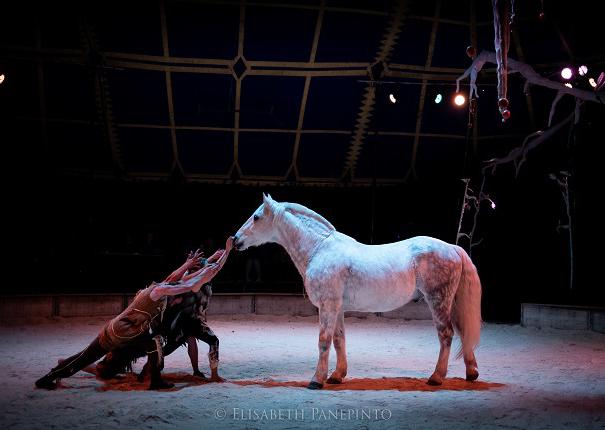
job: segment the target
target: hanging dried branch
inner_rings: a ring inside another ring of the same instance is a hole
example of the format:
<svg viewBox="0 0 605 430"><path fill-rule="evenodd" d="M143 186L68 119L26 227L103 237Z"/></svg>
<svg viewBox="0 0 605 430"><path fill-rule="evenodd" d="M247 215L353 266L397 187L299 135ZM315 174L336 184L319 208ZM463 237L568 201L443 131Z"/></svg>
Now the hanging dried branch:
<svg viewBox="0 0 605 430"><path fill-rule="evenodd" d="M540 130L529 135L525 138L521 146L511 150L507 156L500 158L495 158L485 161L487 163L482 170L484 174L490 168L492 169L491 173L494 174L497 165L513 162L515 166L516 176L518 176L519 171L524 162L526 161L527 153L548 139L555 134L575 117L576 113L574 112L562 121L555 125L544 131Z"/></svg>
<svg viewBox="0 0 605 430"><path fill-rule="evenodd" d="M530 65L508 58L508 65L509 73L516 72L521 74L531 84L553 89L585 101L597 102L603 104L605 103L605 92L596 92L575 88L570 88L565 86L560 82L554 81L544 77L537 73ZM457 87L457 91L459 91L459 82L471 75L469 99L473 96L479 97L477 93L476 80L478 72L482 69L485 63L491 63L496 64L496 53L484 50L478 54L471 65L461 76L456 79Z"/></svg>
<svg viewBox="0 0 605 430"><path fill-rule="evenodd" d="M539 75L530 65L508 58L508 67L510 71L520 73L526 80L525 89L530 84L537 85L558 91L550 109L548 129L537 131L527 136L520 147L514 149L506 156L502 158L496 158L486 161L487 165L483 169L484 173L490 167L494 173L497 165L513 162L515 164L516 176L525 161L528 152L548 139L573 120L576 125L579 121L580 106L583 100L605 104L605 93L601 91L592 91L566 87L560 82L551 80ZM488 51L483 51L476 56L471 66L456 80L458 92L460 81L464 79L470 75L470 97L478 97L476 81L478 73L487 62L497 64L496 53ZM552 125L556 106L564 95L570 95L576 98L576 105L573 113L556 125Z"/></svg>
<svg viewBox="0 0 605 430"><path fill-rule="evenodd" d="M479 213L481 209L481 203L486 200L490 202L492 208L495 208L495 204L488 194L484 193L485 181L485 176L483 176L480 190L477 196L469 186L470 178L461 179L465 184L464 196L459 221L458 230L455 243L458 244L461 238L466 238L469 243L469 255L472 255L473 248L481 243L483 239L473 242L473 237L477 227ZM471 206L474 211L473 218L473 223L468 233L462 232L462 222L466 211L471 209Z"/></svg>
<svg viewBox="0 0 605 430"><path fill-rule="evenodd" d="M574 254L573 233L572 229L573 223L571 207L573 203L570 198L570 188L569 179L571 175L568 171L563 170L556 174L550 174L549 178L556 182L559 187L565 207L565 213L567 224L562 224L561 219L557 228L557 232L559 233L561 229L567 230L568 234L569 248L570 266L569 289L573 289L574 283Z"/></svg>

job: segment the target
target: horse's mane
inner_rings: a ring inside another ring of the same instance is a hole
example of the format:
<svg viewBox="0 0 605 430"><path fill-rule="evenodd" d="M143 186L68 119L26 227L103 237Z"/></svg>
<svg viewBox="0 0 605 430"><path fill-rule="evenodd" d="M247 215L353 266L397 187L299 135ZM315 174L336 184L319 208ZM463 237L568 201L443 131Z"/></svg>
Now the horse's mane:
<svg viewBox="0 0 605 430"><path fill-rule="evenodd" d="M317 232L323 235L328 235L337 229L327 220L324 217L302 205L295 203L290 203L284 202L285 210L295 216L310 228L317 230Z"/></svg>

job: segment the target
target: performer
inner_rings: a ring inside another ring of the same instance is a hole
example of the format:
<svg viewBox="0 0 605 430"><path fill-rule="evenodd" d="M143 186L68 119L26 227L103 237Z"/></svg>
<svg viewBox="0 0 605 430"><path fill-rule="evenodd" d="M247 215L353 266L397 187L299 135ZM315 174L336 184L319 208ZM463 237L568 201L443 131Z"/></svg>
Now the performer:
<svg viewBox="0 0 605 430"><path fill-rule="evenodd" d="M162 353L161 336L150 336L152 325L160 323L166 306L168 296L173 296L191 291L198 292L202 286L210 281L220 270L224 264L232 246L232 238L228 238L225 251L216 263L207 265L192 274L185 274L188 270L198 264L201 253L197 252L193 255L178 269L167 278L180 280L158 283L153 283L148 287L138 292L133 301L122 313L107 323L87 348L63 361L35 383L38 388L52 389L56 388L56 380L71 376L80 370L96 361L111 351L127 345L143 348L147 352L151 380L149 389L171 388L174 384L169 384L161 378Z"/></svg>
<svg viewBox="0 0 605 430"><path fill-rule="evenodd" d="M193 370L193 375L206 379L208 378L198 368L198 356L197 339L202 340L210 346L208 355L211 372L209 381L218 382L224 381L218 374L219 352L219 340L207 323L206 312L212 292L212 285L208 282L197 292L190 292L168 298L168 305L161 323L154 331L154 335L160 335L167 341L163 349L163 357L168 356L186 342L188 346L188 352ZM115 350L108 354L96 367L96 374L105 379L109 379L131 368L133 362L146 354L139 344L134 343ZM207 260L202 257L199 261L201 267L219 260L223 251L219 250ZM141 382L150 370L149 361L144 367L138 377ZM166 280L176 279L170 277Z"/></svg>

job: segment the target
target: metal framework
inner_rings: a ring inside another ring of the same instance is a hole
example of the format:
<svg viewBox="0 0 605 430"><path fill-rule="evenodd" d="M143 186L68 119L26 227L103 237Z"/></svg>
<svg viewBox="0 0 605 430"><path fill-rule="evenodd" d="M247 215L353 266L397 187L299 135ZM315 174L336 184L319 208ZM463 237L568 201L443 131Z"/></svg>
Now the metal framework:
<svg viewBox="0 0 605 430"><path fill-rule="evenodd" d="M355 181L355 171L358 159L363 146L373 112L376 99L376 87L371 83L365 88L358 114L342 176L348 181ZM386 69L386 65L390 59L391 54L397 42L403 24L404 14L404 0L398 0L394 13L383 35L382 40L373 64L382 66L382 70ZM383 72L380 76L370 76L374 79L381 79Z"/></svg>
<svg viewBox="0 0 605 430"><path fill-rule="evenodd" d="M426 91L428 79L422 79L422 83L416 121L416 125L412 153L412 161L406 179L411 176L415 179L416 177L416 173L415 168L420 137L420 133L422 122L422 118L426 95ZM435 13L428 47L427 58L425 65L425 68L430 67L432 62L439 20L441 5L441 1L437 1L435 8Z"/></svg>
<svg viewBox="0 0 605 430"><path fill-rule="evenodd" d="M371 185L373 180L355 177L355 170L366 136L375 101L375 86L369 82L361 99L356 123L353 130L329 130L307 129L303 128L310 85L314 77L353 77L374 79L371 68L380 62L382 66L382 76L394 78L408 78L420 81L421 91L414 132L376 132L377 135L400 136L414 136L412 163L405 180L376 178L376 184L396 184L415 176L415 163L420 137L441 137L451 139L465 139L464 135L421 133L422 117L427 85L433 83L454 82L464 69L431 66L439 22L463 26L476 33L476 25L488 25L492 22L477 23L472 13L472 22L467 22L445 19L440 16L440 1L433 17L421 17L405 14L405 0L398 0L394 11L389 14L381 11L327 6L325 0L314 6L270 2L197 0L192 2L214 4L230 4L239 6L238 50L235 59L188 58L171 56L170 52L165 0L158 2L161 27L162 55L147 55L116 52L103 52L103 67L159 71L165 74L169 120L168 125L114 122L111 117L99 118L100 126L110 120L110 128L147 128L166 129L170 131L173 161L171 171L165 173L128 171L125 180L166 180L176 173L191 181L215 183L272 184L279 183L340 186L353 185ZM315 10L317 14L310 55L307 62L263 61L247 60L244 55L246 9L250 6ZM234 127L183 126L175 124L172 79L174 73L215 74L233 76L235 83ZM240 111L243 79L248 76L297 76L305 78L296 129L240 128ZM315 62L325 13L334 11L371 15L390 16L373 63L353 62ZM227 131L233 133L233 162L227 173L218 175L191 174L184 171L179 158L177 130ZM291 162L284 176L258 176L244 175L239 162L239 132L290 133L295 135ZM315 133L349 135L351 140L341 178L315 178L302 176L299 171L298 158L302 135ZM38 69L38 80L40 87L40 118L19 118L26 121L41 121L46 141L46 124L53 122L90 124L90 121L47 118L43 84L45 63L65 63L86 66L87 58L83 50L42 48L39 40L35 48L3 46L1 57L15 60L36 62ZM406 19L419 19L433 23L425 66L390 63L390 57ZM117 137L110 133L109 140L115 165L123 169ZM94 177L112 177L116 173L94 171ZM90 171L71 169L64 173L91 175Z"/></svg>

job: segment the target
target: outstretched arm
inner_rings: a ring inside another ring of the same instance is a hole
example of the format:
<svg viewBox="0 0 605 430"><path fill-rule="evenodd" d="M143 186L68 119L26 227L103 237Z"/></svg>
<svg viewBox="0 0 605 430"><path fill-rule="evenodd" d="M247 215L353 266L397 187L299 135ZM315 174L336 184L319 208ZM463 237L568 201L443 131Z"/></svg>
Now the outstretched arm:
<svg viewBox="0 0 605 430"><path fill-rule="evenodd" d="M208 265L194 273L187 279L182 279L174 283L170 283L163 282L157 285L151 293L152 300L157 300L164 296L172 296L185 293L190 291L197 292L205 284L211 281L213 277L217 274L220 268L216 263L211 265Z"/></svg>
<svg viewBox="0 0 605 430"><path fill-rule="evenodd" d="M231 236L227 240L225 250L220 249L215 252L208 260L208 265L215 264L219 266L219 270L222 268L226 261L230 251L233 245L233 240ZM181 278L184 280L189 280L195 273L191 274L185 275Z"/></svg>
<svg viewBox="0 0 605 430"><path fill-rule="evenodd" d="M177 282L181 280L187 271L189 271L199 265L199 261L203 254L199 249L193 253L189 253L189 254L185 263L169 275L163 282L170 283Z"/></svg>
<svg viewBox="0 0 605 430"><path fill-rule="evenodd" d="M172 296L191 291L194 292L198 292L203 285L211 281L222 268L233 245L233 237L228 237L225 251L216 263L206 265L204 267L190 275L184 276L174 284L169 284L165 282L157 285L151 293L152 300L157 300L164 296Z"/></svg>
<svg viewBox="0 0 605 430"><path fill-rule="evenodd" d="M214 263L214 262L218 261L225 251L221 249L219 249L211 256L207 259L207 262L210 263Z"/></svg>

